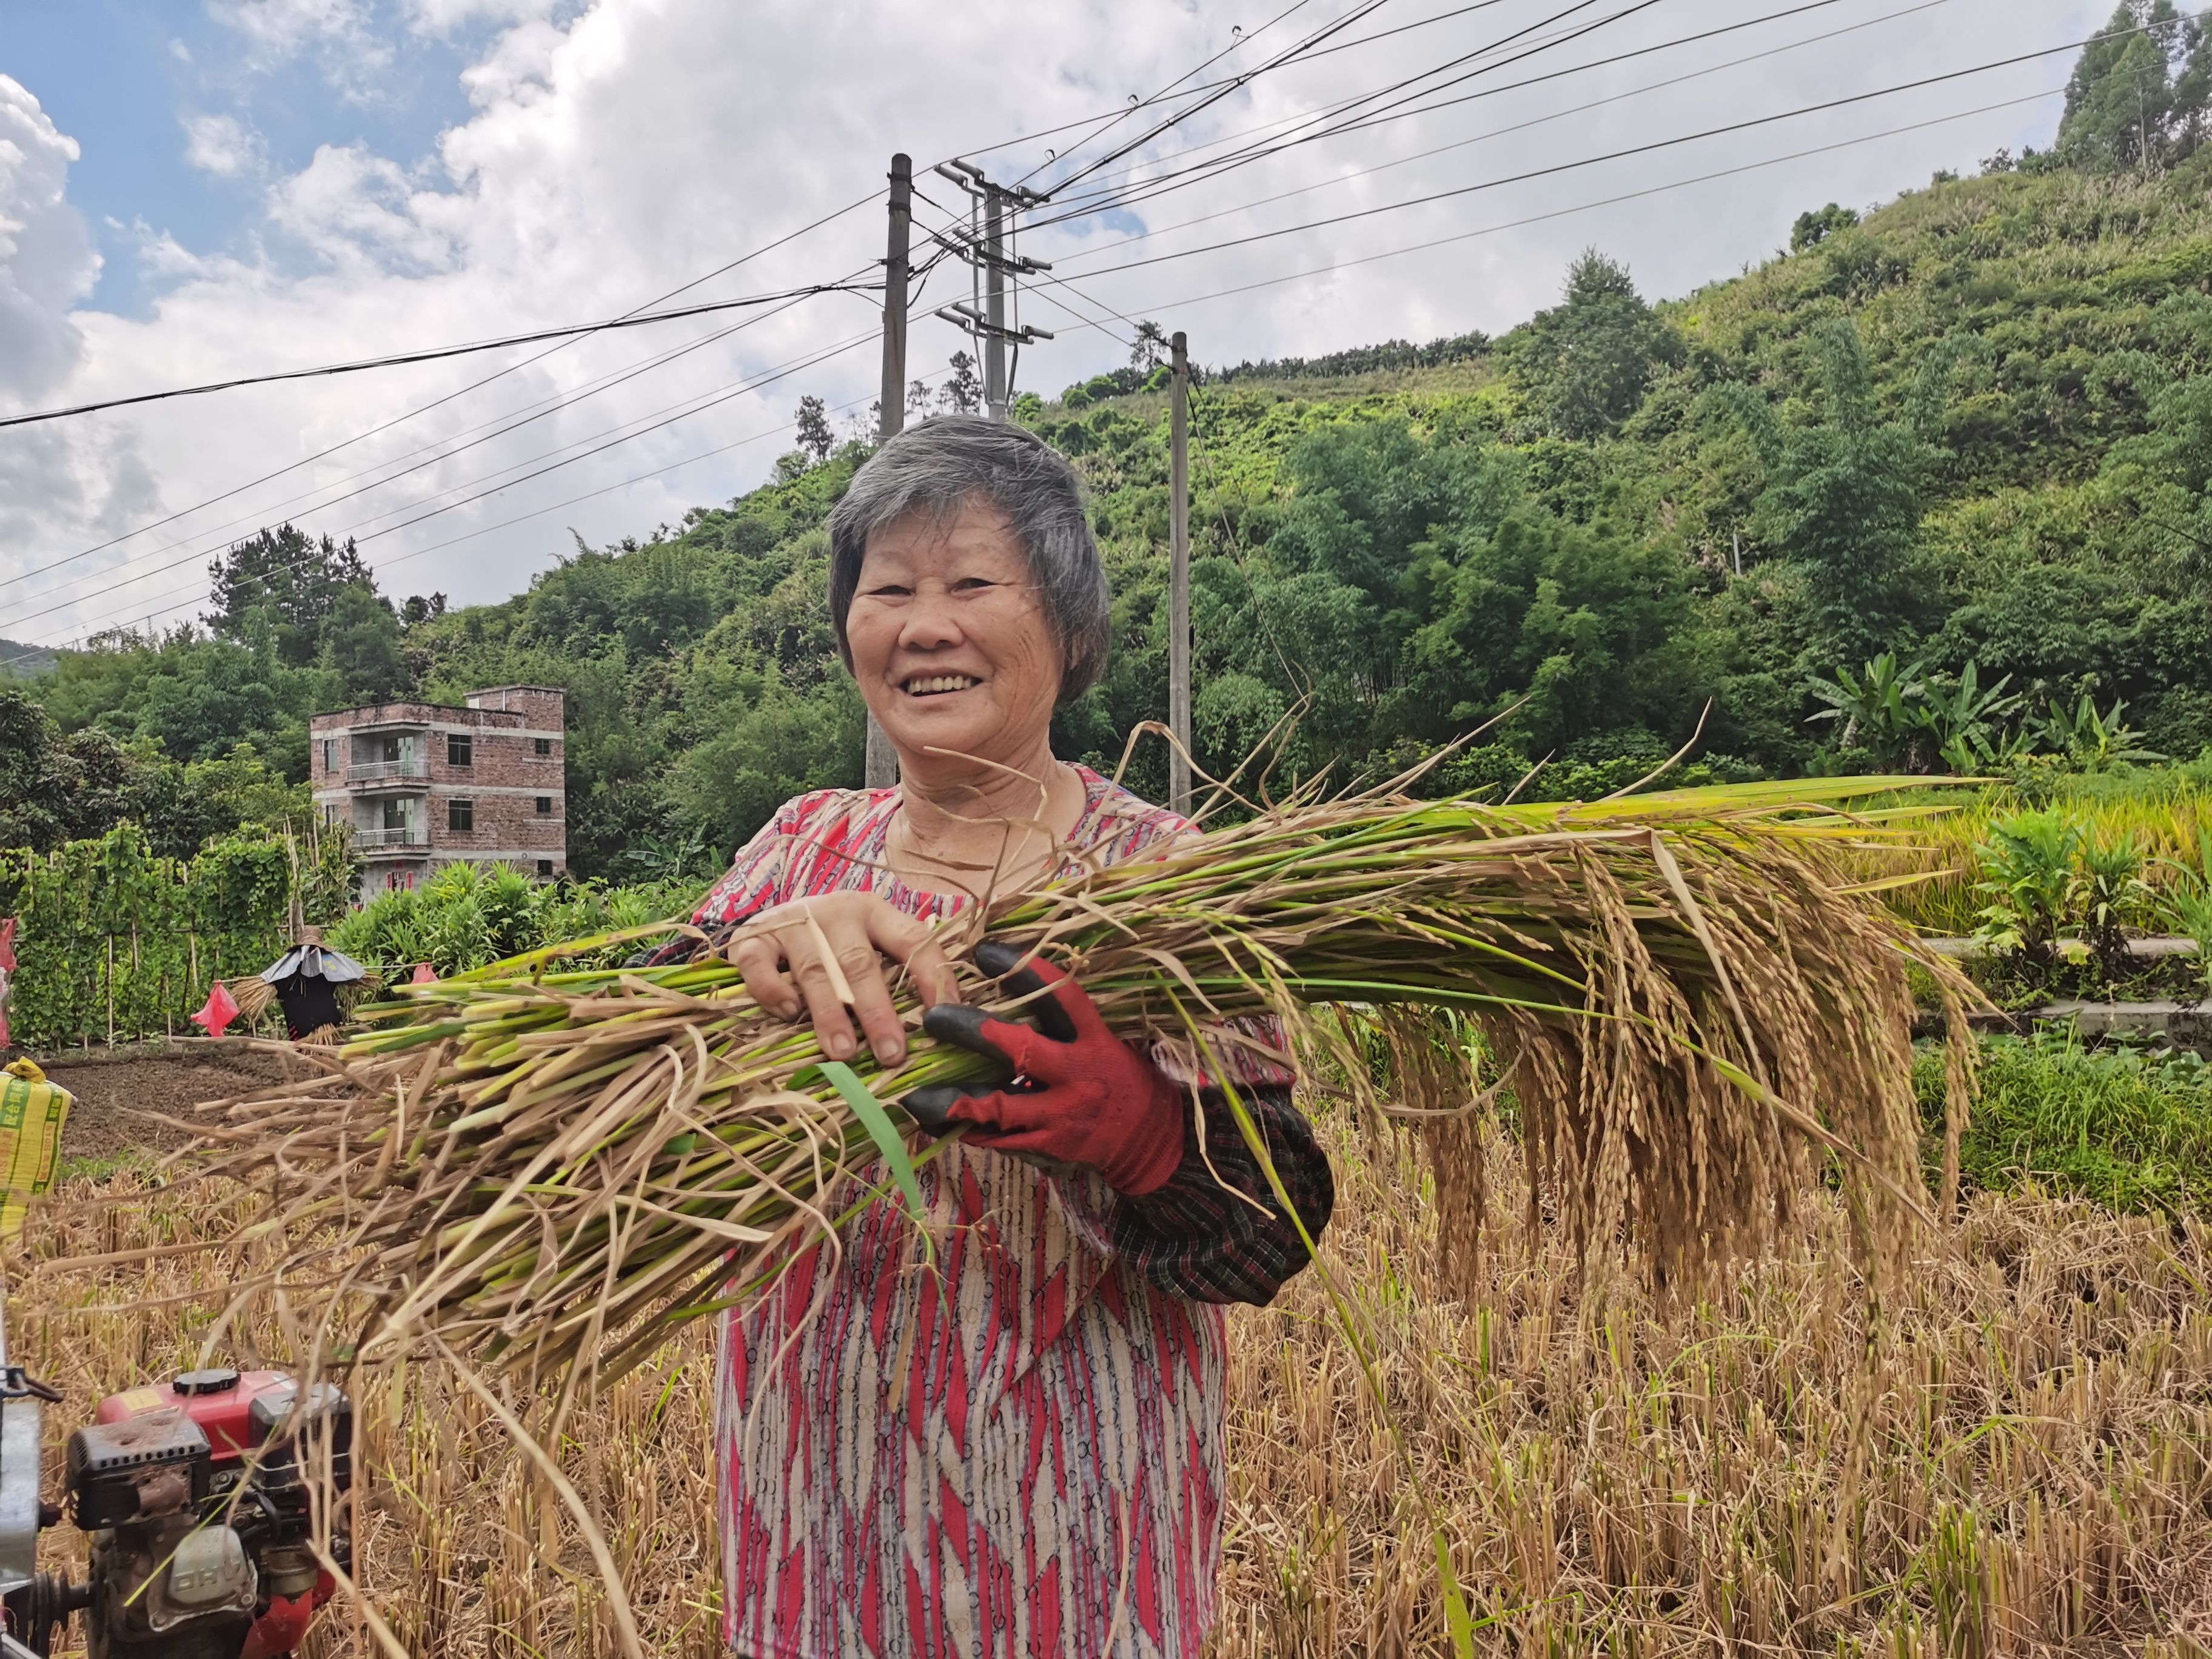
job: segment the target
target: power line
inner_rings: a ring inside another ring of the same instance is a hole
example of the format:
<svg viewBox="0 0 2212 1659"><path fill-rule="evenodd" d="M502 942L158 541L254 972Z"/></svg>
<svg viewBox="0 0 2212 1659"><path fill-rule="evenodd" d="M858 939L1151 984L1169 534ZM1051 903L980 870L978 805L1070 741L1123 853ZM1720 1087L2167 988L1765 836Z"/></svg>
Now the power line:
<svg viewBox="0 0 2212 1659"><path fill-rule="evenodd" d="M1102 244L1096 244L1060 257L1060 264L1085 260L1137 241L1165 234L1386 171L1599 108L1816 44L1944 4L1950 0L1918 0L1917 3L1877 17L1688 72L1566 108L1556 110L1514 125L1497 128L1364 168L1334 175L1320 181L1219 210L1172 224L1152 228L1143 233ZM1770 21L1836 3L1838 0L1812 0L1812 3L1750 22ZM1662 49L1656 46L1600 62L1617 62ZM1703 39L1726 30L1717 30L1686 39ZM1509 88L1491 88L1474 96L1483 96ZM1738 23L1729 28L1749 26ZM1556 74L1574 73L1565 70Z"/></svg>
<svg viewBox="0 0 2212 1659"><path fill-rule="evenodd" d="M1304 270L1174 300L1146 303L1144 310L1164 313L1495 234L1726 179L1815 156L2063 95L2067 89L2062 86L1942 115L1665 183L1618 193L1599 199L1367 254L1333 261ZM1073 333L1096 324L1079 325ZM1085 273L1082 281L1102 273Z"/></svg>
<svg viewBox="0 0 2212 1659"><path fill-rule="evenodd" d="M1784 114L1763 118L1769 120L1775 120L1784 118L1790 115L1811 112L1814 110L1825 108L1834 107L1839 105L1851 102L1859 101L1863 99L1882 95L1886 93L1894 92L1907 89L1911 86L1931 84L1936 82L1954 78L1958 76L1979 72L1978 69L1958 71L1953 76L1929 77L1927 81L1908 83L1907 87L1886 88L1879 92L1860 94L1858 98L1833 100L1831 104L1814 106L1807 110L1787 112ZM1714 136L1718 133L1739 130L1742 127L1760 125L1757 122L1740 124L1737 128L1729 128L1716 129L1711 132L1701 134L1691 135L1686 137L1666 141L1660 144L1642 147L1647 149L1662 148L1667 143L1675 143L1690 142L1692 138ZM1256 238L1248 238L1246 239L1237 239L1230 242L1214 245L1214 248L1204 248L1187 250L1182 254L1163 256L1166 258L1176 258L1185 257L1200 252L1212 251L1216 248L1236 246L1245 240L1260 240ZM1980 70L1996 67L2001 67L2008 64L2027 61L2033 58L2050 54L2046 53L2033 53L2031 54L2025 54L2019 58L2002 60L2000 64L1980 66ZM1130 269L1135 268L1139 265L1146 264L1159 263L1159 260L1139 261L1119 266L1110 267L1104 271L1088 273L1087 276L1097 276L1108 274L1114 270ZM696 311L726 308L722 307L703 307L682 312L667 313L667 315L675 316L687 314L696 314ZM482 499L483 495L476 496L471 496L467 501L453 502L447 507L437 509L438 512L448 511L454 507L468 504L468 501ZM508 480L508 483L501 485L500 489L510 487L515 483L528 482L530 477L543 476L543 472L530 474L528 477ZM392 526L390 531L377 532L380 534L391 533L399 529L406 528L410 525L421 522L422 519L419 518L408 520L406 524ZM1569 164L1570 167L1575 167L1592 165L1597 161L1616 159L1615 157L1597 157L1581 162ZM1321 222L1324 224L1340 222L1344 219L1364 216L1364 215L1354 214L1354 215L1340 216L1340 218ZM1419 201L1423 201L1437 199L1437 198L1425 198L1414 202L1410 202L1391 204L1393 207L1399 206L1407 206L1419 204ZM1269 285L1265 283L1244 285L1244 289L1231 290L1223 290L1222 293L1225 293L1243 291L1248 291L1251 287ZM612 444L600 446L600 450L593 450L589 453L596 453L605 448L612 447ZM2069 50L2068 46L2049 49L2052 52ZM827 291L826 288L823 289L809 290L801 290L798 292L804 293L816 291ZM497 490L487 490L482 495L497 494ZM1457 191L1442 192L1441 195L1449 195L1462 193ZM436 516L435 513L423 514L422 518ZM1370 211L1380 211L1389 210L1389 208L1372 210ZM1492 186L1486 185L1470 186L1470 188L1486 188ZM1432 75L1440 71L1435 70L1424 72L1427 75ZM1501 183L1514 182L1514 180L1499 180L1493 183ZM1634 151L1620 152L1620 154L1625 155L1638 153ZM585 455L570 458L575 459L586 459ZM1316 272L1299 273L1301 275L1319 274L1317 270ZM543 470L544 471L550 471L556 469L550 467ZM1546 171L1563 171L1566 168L1551 169ZM2133 33L2138 31L2121 31L2114 33ZM37 613L40 615L51 614L51 611ZM1346 46L1354 44L1358 42L1346 42ZM1278 234L1288 233L1267 233L1267 234ZM642 320L653 320L658 319L653 318L648 318ZM518 340L530 337L518 337ZM1202 299L1218 296L1199 296ZM1476 9L1480 8L1470 7L1464 9ZM1367 94L1370 98L1382 94ZM1364 263L1364 261L1352 261L1348 263ZM1386 254L1373 257L1391 257ZM1399 250L1395 252L1407 252L1413 250ZM388 478L379 482L392 482ZM326 502L323 504L326 507L333 503ZM1810 6L1799 9L1811 9ZM1334 268L1334 267L1322 267L1323 270ZM629 435L643 435L641 434L633 434ZM1463 58L1456 61L1463 62L1467 60ZM1818 153L1808 151L1802 154ZM1772 163L1762 163L1759 165L1768 165ZM241 486L241 489L252 487L250 486ZM835 349L848 349L841 347ZM663 422L659 424L666 424L669 422ZM1625 198L1613 198L1613 199L1626 199ZM696 410L689 412L701 412ZM672 418L684 418L680 416ZM648 428L645 430L655 429L653 428ZM1472 234L1489 234L1488 232ZM2111 38L2100 36L2100 39ZM1559 73L1571 72L1564 70ZM65 608L58 606L53 609ZM1526 177L1537 175L1522 175ZM1710 177L1721 175L1706 175ZM617 440L615 441L622 441L624 440ZM392 477L403 476L396 474ZM1413 24L1407 27L1415 27ZM849 210L841 210L842 212ZM448 395L460 395L457 393ZM568 465L564 461L562 465ZM403 508L398 510L404 511L406 509ZM1565 14L1558 14L1561 16ZM734 392L730 395L738 395ZM1548 76L1540 78L1552 78ZM1151 234L1158 233L1147 233ZM1457 240L1455 239L1443 239L1447 240ZM873 199L872 198L863 199ZM1416 79L1422 77L1413 77ZM1406 83L1401 82L1401 85ZM1328 136L1324 134L1319 136ZM1318 228L1316 227L1306 227L1310 228ZM1142 240L1140 239L1130 239L1133 240ZM589 325L592 326L601 326L599 325ZM1420 112L1417 111L1412 112ZM1524 221L1520 222L1528 222ZM1494 228L1502 228L1502 227ZM793 233L796 234L800 233ZM863 338L867 337L860 337ZM659 366L656 364L652 366ZM705 406L713 406L709 404ZM542 336L538 337L545 337Z"/></svg>
<svg viewBox="0 0 2212 1659"><path fill-rule="evenodd" d="M585 336L561 340L545 350L501 368L490 374L240 485L122 533L70 557L88 557L154 529L157 529L349 447L554 356ZM787 234L635 307L625 317L647 311L756 259L873 201L882 191L876 191L836 210ZM0 581L2 587L71 561L66 558Z"/></svg>
<svg viewBox="0 0 2212 1659"><path fill-rule="evenodd" d="M1292 0L1292 3L1249 34L1235 33L1230 45L1205 59L1166 88L1140 101L1133 98L1131 106L1068 125L1090 125L1093 119L1100 124L1097 131L1086 135L1076 146L1091 142L1123 120L1174 95L1176 88L1223 58L1249 45L1308 4L1312 0ZM1045 161L1038 163L1014 182L1018 187L1058 158L1055 154L1048 153ZM1210 85L1185 89L1188 95L1210 89ZM984 154L1006 145L994 145L972 154ZM1054 129L1036 136L1049 136L1050 132L1066 129Z"/></svg>
<svg viewBox="0 0 2212 1659"><path fill-rule="evenodd" d="M1407 87L1498 52L1595 3L1597 0L1577 0L1565 9L1461 56L1293 119L1290 133L1335 118ZM1621 10L1576 28L1534 41L1516 56L1475 68L1458 80L1491 73L1604 27L1657 3L1660 0L1637 0ZM1156 187L1182 173L1139 181L1133 189L1145 191L1145 196L1104 192L1029 227L1031 230L1122 207L1160 192ZM1271 150L1252 146L1249 154L1235 153L1184 170L1220 172L1288 147L1294 140L1279 136ZM1310 135L1312 139L1334 136L1334 130Z"/></svg>
<svg viewBox="0 0 2212 1659"><path fill-rule="evenodd" d="M295 370L276 372L0 418L0 428L15 427L117 408L210 393L246 386L344 374L433 361L574 335L603 332L830 293L875 291L866 284L829 283L692 306L671 311L635 313L586 324L567 325L488 340Z"/></svg>
<svg viewBox="0 0 2212 1659"><path fill-rule="evenodd" d="M1127 262L1084 273L1086 279L1245 246L1563 173L1760 127L1925 88L2078 49L2087 42L2075 42L1767 115L1617 150L1309 222ZM1065 279L1048 276L1031 286L1036 288L1054 285Z"/></svg>
<svg viewBox="0 0 2212 1659"><path fill-rule="evenodd" d="M759 432L495 524L480 526L456 537L385 560L379 573L396 565L653 478L787 430L787 422ZM170 593L186 592L189 596L154 611L140 611L138 602L91 617L86 625L94 637L102 631L94 625L126 616L137 617L136 627L200 602L204 593L197 582L188 589L171 589ZM873 332L854 337L807 358L793 361L756 380L746 389L751 390L813 367L874 339ZM45 650L68 648L51 642L27 647L14 659L18 661ZM303 568L311 560L303 558L276 568L269 574ZM865 398L835 406L840 411L857 406ZM943 378L941 371L923 380Z"/></svg>
<svg viewBox="0 0 2212 1659"><path fill-rule="evenodd" d="M1294 137L1284 137L1282 130L1293 129L1313 119L1312 114L1285 118L1180 152L1188 156L1245 138L1254 139L1246 150L1213 158L1173 173L1160 174L1137 182L1131 189L1145 192L1108 202L1103 191L1096 212L1121 208L1168 192L1150 187L1198 173L1214 178L1254 161L1265 160L1291 149L1327 137L1368 130L1373 127L1541 84L1755 27L1787 19L1839 3L1839 0L1807 0L1806 3L1608 56L1495 86L1486 86L1476 91L1436 103L1347 124L1342 127ZM1358 100L1347 98L1322 112L1325 118L1340 112ZM1281 142L1259 139L1256 136L1271 129L1277 130L1274 136ZM1854 28L1868 27L1902 14L1899 13L1850 27ZM1716 68L1731 67L1767 54L1756 54ZM1929 0L1929 3L1943 3L1945 0ZM1085 216L1080 214L1069 214L1069 217ZM1085 254L1097 251L1085 248Z"/></svg>
<svg viewBox="0 0 2212 1659"><path fill-rule="evenodd" d="M1267 72L1297 58L1300 54L1380 8L1388 0L1365 0L1353 10L1243 76L1222 84L1218 89L1154 127L1066 177L1043 193L1047 199L1099 169L1144 146L1156 137L1225 97L1255 76ZM1594 0L1579 0L1580 4L1592 3Z"/></svg>
<svg viewBox="0 0 2212 1659"><path fill-rule="evenodd" d="M430 510L403 522L356 539L371 542L562 468L651 431L696 414L813 366L875 337L874 330L847 339L819 354L797 359L722 393L706 404L663 420L533 471ZM204 549L143 574L152 577L195 562L206 555ZM12 627L69 609L76 600L66 600L12 621ZM108 616L123 614L136 608L132 606Z"/></svg>
<svg viewBox="0 0 2212 1659"><path fill-rule="evenodd" d="M440 464L462 453L564 410L652 370L665 367L682 356L717 343L744 329L780 314L799 301L795 299L775 309L758 313L736 324L715 331L698 339L665 351L655 353L628 367L596 378L581 387L528 404L453 435L468 440L440 451L440 445L449 441L441 438L387 462L379 462L328 484L318 486L218 526L181 537L70 580L74 582L112 579L118 573L192 541L212 536L217 538L202 546L191 557L203 556L228 542L228 532L243 525L267 521L315 495L337 489L401 460L414 462L356 488L319 502L304 511L319 513L341 502L384 487L413 473ZM61 568L88 554L67 557L0 581L1 587ZM508 421L509 415L521 417ZM628 422L618 422L613 430ZM561 448L572 447L573 444L557 447Z"/></svg>
<svg viewBox="0 0 2212 1659"><path fill-rule="evenodd" d="M1185 307L1493 234L1733 177L1856 146L2061 95L2066 90L2062 87L1970 108L1658 185L1619 193L1603 198L1362 256L1333 261L1322 265L1147 307L1148 310ZM386 561L386 567L604 495L782 431L781 425L767 433L704 452L663 467L606 485L572 499ZM781 373L793 373L863 343L875 337L869 334L857 337L815 358L794 363ZM64 648L51 642L44 645L27 644L15 659L21 661L46 649ZM143 616L146 621L198 601L196 597ZM1094 295L1083 295L1127 323L1127 316ZM137 611L135 605L92 619L96 622ZM1113 331L1094 319L1085 319L1077 327ZM1073 293L1073 282L1061 282L1056 285ZM1058 305L1057 295L1040 295ZM858 399L840 408L854 407Z"/></svg>

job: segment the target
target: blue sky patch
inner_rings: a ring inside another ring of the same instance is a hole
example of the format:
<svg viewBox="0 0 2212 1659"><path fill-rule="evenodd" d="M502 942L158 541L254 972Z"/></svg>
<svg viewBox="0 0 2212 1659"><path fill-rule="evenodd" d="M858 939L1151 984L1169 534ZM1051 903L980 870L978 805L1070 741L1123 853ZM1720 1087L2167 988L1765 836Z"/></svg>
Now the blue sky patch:
<svg viewBox="0 0 2212 1659"><path fill-rule="evenodd" d="M198 4L160 0L71 0L68 5L0 0L0 69L27 88L82 152L70 171L69 197L92 229L105 262L92 306L138 318L147 315L169 281L143 258L147 242L167 235L191 253L266 260L282 275L307 269L311 257L268 221L264 194L270 179L304 168L319 145L360 145L410 170L435 164L437 135L472 113L459 76L497 31L482 22L443 40L409 32L389 0L374 7L356 39L309 41L283 62L257 62L251 40ZM196 131L202 165L192 162Z"/></svg>

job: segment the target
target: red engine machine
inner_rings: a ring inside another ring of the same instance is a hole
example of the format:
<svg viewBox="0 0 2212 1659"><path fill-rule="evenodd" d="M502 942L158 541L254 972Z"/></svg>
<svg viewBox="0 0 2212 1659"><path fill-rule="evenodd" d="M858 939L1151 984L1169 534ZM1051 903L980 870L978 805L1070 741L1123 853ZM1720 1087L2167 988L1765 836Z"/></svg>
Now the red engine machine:
<svg viewBox="0 0 2212 1659"><path fill-rule="evenodd" d="M325 1479L336 1493L351 1487L352 1404L333 1383L307 1389L282 1371L219 1369L184 1372L167 1385L135 1388L101 1401L93 1424L73 1432L67 1445L66 1492L70 1519L91 1536L88 1583L79 1586L46 1574L6 1574L11 1453L20 1440L6 1414L31 1397L56 1397L10 1367L0 1373L0 1581L16 1583L4 1595L7 1620L0 1659L49 1655L57 1632L74 1611L85 1611L88 1659L280 1659L295 1652L335 1583L312 1554L311 1487ZM334 1535L332 1558L349 1571L346 1534ZM37 1524L58 1523L61 1509L41 1504Z"/></svg>

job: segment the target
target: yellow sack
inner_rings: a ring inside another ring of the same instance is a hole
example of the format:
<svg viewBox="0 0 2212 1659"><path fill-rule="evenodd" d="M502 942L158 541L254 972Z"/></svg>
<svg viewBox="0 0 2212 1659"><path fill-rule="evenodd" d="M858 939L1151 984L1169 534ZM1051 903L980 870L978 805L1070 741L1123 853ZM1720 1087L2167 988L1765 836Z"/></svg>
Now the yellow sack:
<svg viewBox="0 0 2212 1659"><path fill-rule="evenodd" d="M28 1059L19 1059L0 1072L0 1238L12 1238L20 1232L31 1198L45 1194L58 1169L63 1131L73 1097L66 1090L47 1081L42 1071Z"/></svg>

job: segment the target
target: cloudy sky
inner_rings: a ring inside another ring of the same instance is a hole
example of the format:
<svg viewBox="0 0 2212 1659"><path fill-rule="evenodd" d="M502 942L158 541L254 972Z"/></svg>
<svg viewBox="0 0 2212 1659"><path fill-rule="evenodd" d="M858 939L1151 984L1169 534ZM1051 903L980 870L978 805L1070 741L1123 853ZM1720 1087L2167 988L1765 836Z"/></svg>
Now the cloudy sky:
<svg viewBox="0 0 2212 1659"><path fill-rule="evenodd" d="M1206 363L1510 326L1555 297L1565 262L1592 243L1627 261L1647 295L1676 296L1771 254L1798 211L1833 199L1861 207L2053 134L2071 54L2056 54L1709 137L1696 135L2081 40L2110 9L2101 0L0 0L0 415L518 333L634 311L874 278L888 156L903 149L921 168L920 230L965 216L964 198L928 167L956 156L1042 191L1070 178L1019 246L1054 269L1020 314L1058 337L1021 353L1018 386L1047 392L1127 359L1130 319L1184 329ZM874 296L836 292L582 339L0 428L0 639L64 643L107 626L172 626L198 613L207 554L265 522L356 537L393 595L441 590L459 603L501 598L575 545L642 534L763 479L806 392L863 420L878 378ZM966 269L949 263L929 277L911 331L909 374L939 376L962 337L931 313L968 291Z"/></svg>

